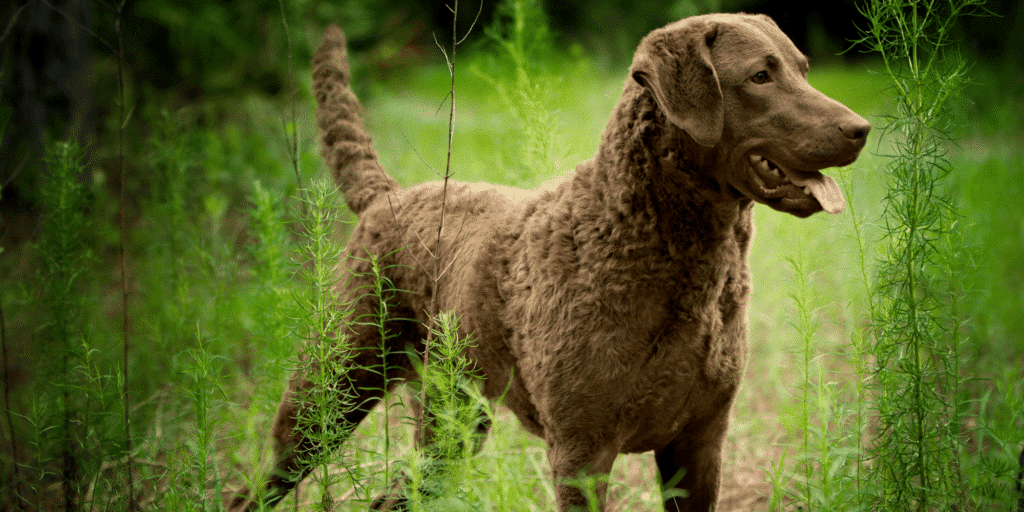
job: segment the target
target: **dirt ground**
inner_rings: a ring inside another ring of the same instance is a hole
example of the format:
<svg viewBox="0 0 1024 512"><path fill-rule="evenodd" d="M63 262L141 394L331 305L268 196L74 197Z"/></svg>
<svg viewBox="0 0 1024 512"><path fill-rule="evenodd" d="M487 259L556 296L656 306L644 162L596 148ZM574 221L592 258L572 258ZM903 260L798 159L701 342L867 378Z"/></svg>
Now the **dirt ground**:
<svg viewBox="0 0 1024 512"><path fill-rule="evenodd" d="M772 491L772 484L766 481L766 474L758 467L747 465L741 465L727 464L724 468L722 487L720 493L719 512L746 512L766 510Z"/></svg>

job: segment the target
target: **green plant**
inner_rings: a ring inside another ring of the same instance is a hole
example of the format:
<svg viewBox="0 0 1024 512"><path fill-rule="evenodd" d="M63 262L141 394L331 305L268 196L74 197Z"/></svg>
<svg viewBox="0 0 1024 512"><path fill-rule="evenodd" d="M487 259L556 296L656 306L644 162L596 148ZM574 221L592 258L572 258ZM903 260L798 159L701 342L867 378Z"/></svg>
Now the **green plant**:
<svg viewBox="0 0 1024 512"><path fill-rule="evenodd" d="M789 449L784 449L783 453L778 462L771 462L771 470L764 470L768 479L772 484L772 492L768 506L766 508L767 511L783 511L783 497L786 493L787 483L792 476L787 476L785 468L786 456Z"/></svg>
<svg viewBox="0 0 1024 512"><path fill-rule="evenodd" d="M370 257L373 275L372 288L369 292L380 306L369 321L376 327L380 341L380 351L381 367L379 371L382 378L384 391L383 404L385 420L383 424L383 451L379 454L384 464L383 479L384 483L391 483L393 476L391 461L392 452L391 447L392 434L387 416L393 406L392 397L388 391L389 385L389 373L392 369L388 367L388 362L392 355L389 340L394 336L387 325L388 320L393 320L389 311L389 306L395 291L392 282L382 273L385 269L381 267L381 258L375 255Z"/></svg>
<svg viewBox="0 0 1024 512"><path fill-rule="evenodd" d="M809 431L812 425L811 410L812 406L810 394L816 389L812 386L812 360L813 356L812 343L820 326L816 312L809 304L808 289L808 278L813 278L808 272L805 261L794 258L789 260L797 282L797 290L790 296L796 307L797 317L795 326L800 335L802 343L801 352L803 356L803 381L801 387L803 394L801 401L801 423L804 429L803 440L803 452L805 456L803 463L804 480L803 499L809 508L812 501L812 482L814 467L811 459L812 449L812 436Z"/></svg>
<svg viewBox="0 0 1024 512"><path fill-rule="evenodd" d="M852 449L851 463L853 467L853 492L855 497L863 496L864 471L864 430L867 425L868 410L866 385L868 370L867 365L871 340L869 329L853 327L850 332L849 359L853 366L852 399L854 403L853 436L855 440ZM850 200L849 205L850 218L848 235L856 244L857 274L855 278L863 288L868 318L876 318L874 297L871 292L872 280L868 267L869 257L863 219L858 213L860 208ZM840 177L846 196L853 196L849 173L841 173Z"/></svg>
<svg viewBox="0 0 1024 512"><path fill-rule="evenodd" d="M829 329L845 329L834 321L826 323L821 320L826 310L837 306L823 301L826 297L816 292L815 282L820 281L823 270L808 260L809 247L800 247L796 256L786 258L792 270L794 289L790 294L794 318L791 323L801 343L796 352L801 359L801 377L795 423L800 441L797 452L796 483L787 487L784 483L790 478L783 475L785 457L769 474L774 486L771 509L782 510L783 498L789 498L801 504L802 510L856 510L858 495L851 487L856 487L859 462L859 428L849 428L859 424L858 408L863 405L863 394L858 393L859 387L847 376L838 375L833 367L836 363L857 365L856 359L864 354L855 350L848 357L824 343L822 331Z"/></svg>
<svg viewBox="0 0 1024 512"><path fill-rule="evenodd" d="M947 156L956 119L951 110L958 103L967 69L949 40L956 17L974 12L980 2L907 2L876 0L861 7L869 23L861 40L879 53L895 99L895 112L887 117L882 139L895 150L886 155L887 189L881 221L881 256L874 274L868 269L871 256L864 222L851 207L851 233L859 266L856 278L865 293L864 303L870 326L851 326L846 356L838 361L851 368L847 382L827 379L820 365L816 382L810 379L812 359L806 333L814 333L817 324L808 322L803 294L807 284L804 268L792 261L799 289L794 296L800 321L796 325L804 340L803 425L803 473L797 497L811 510L901 510L972 509L986 503L967 475L978 475L990 487L995 476L1008 474L1005 453L997 451L1001 471L992 472L968 453L970 396L965 392L965 347L970 331L968 319L969 285L975 272L974 251L957 224L963 222L949 176L952 166ZM817 393L817 411L811 408L811 393ZM846 173L841 175L848 194L852 193Z"/></svg>
<svg viewBox="0 0 1024 512"><path fill-rule="evenodd" d="M336 286L342 277L338 275L337 266L343 247L334 237L334 226L340 212L334 186L326 178L319 178L303 195L302 237L297 260L297 278L306 285L306 292L296 296L302 311L297 332L305 341L297 371L308 384L296 398L305 405L296 425L315 445L324 448L300 454L301 464L313 468L312 477L321 486L323 507L330 509L334 500L329 491L336 476L328 470L328 465L341 461L336 449L354 427L344 422L344 415L356 406L348 392L355 384L348 381L348 369L345 363L350 351L348 340L348 307Z"/></svg>
<svg viewBox="0 0 1024 512"><path fill-rule="evenodd" d="M556 134L560 132L557 114L546 107L553 99L549 91L562 80L561 75L545 69L539 64L545 61L543 57L554 53L552 39L546 14L537 0L507 0L498 5L494 24L483 31L496 48L498 57L491 64L491 68L497 68L497 73L485 73L479 65L473 67L474 74L483 79L497 92L502 102L517 124L517 133L521 143L515 146L513 154L507 156L506 180L513 184L528 183L532 175L542 169L552 171L563 165L567 150Z"/></svg>
<svg viewBox="0 0 1024 512"><path fill-rule="evenodd" d="M970 509L974 501L963 484L963 423L966 405L960 392L963 379L960 368L965 337L963 304L965 293L963 275L970 272L971 264L955 241L960 216L946 180L952 168L946 155L953 120L949 113L964 85L967 67L949 40L956 18L974 11L981 2L969 0L906 2L875 0L860 8L868 21L861 40L881 56L896 102L896 113L888 117L885 134L896 150L888 158L889 182L882 225L885 242L874 291L873 312L874 339L871 390L877 430L868 451L872 462L870 479L877 492L873 506L888 510Z"/></svg>
<svg viewBox="0 0 1024 512"><path fill-rule="evenodd" d="M179 483L169 490L181 502L178 506L203 512L213 508L219 497L223 483L218 468L216 453L216 423L215 414L223 403L215 398L217 394L224 396L219 383L223 358L209 353L209 343L197 325L194 346L178 355L185 360L182 364L184 376L180 392L188 400L193 421L188 430L189 442L178 452L184 466L176 477Z"/></svg>
<svg viewBox="0 0 1024 512"><path fill-rule="evenodd" d="M466 354L472 343L472 339L460 336L458 319L452 312L441 312L435 320L431 358L428 364L419 366L422 394L426 399L421 412L424 425L423 446L413 453L413 459L408 466L411 481L409 498L414 510L476 510L480 504L480 494L471 491L474 473L469 462L479 451L484 440L483 434L493 419L488 401L479 392L478 379Z"/></svg>
<svg viewBox="0 0 1024 512"><path fill-rule="evenodd" d="M83 170L84 151L75 143L53 143L48 150L46 162L47 176L43 183L42 197L45 205L45 224L37 247L43 263L39 277L40 296L47 320L40 331L37 345L40 357L38 397L56 406L52 416L37 417L33 427L46 433L36 448L42 451L38 456L58 460L65 509L78 509L83 491L83 451L88 433L85 422L91 419L83 416L88 398L87 388L78 369L87 354L89 327L84 288L93 256L82 242L82 235L89 232L90 222L85 215L86 195L79 178ZM55 469L38 466L35 471L45 474Z"/></svg>
<svg viewBox="0 0 1024 512"><path fill-rule="evenodd" d="M124 69L124 47L121 23L126 0L122 0L115 9L114 27L117 39L117 49L119 106L118 127L118 149L120 188L119 205L119 246L121 289L122 349L121 372L119 377L124 427L125 461L125 474L127 482L129 510L138 509L135 494L131 424L131 395L129 391L130 342L128 273L126 259L127 228L125 214L125 201L124 197L126 170L125 161L125 131L127 126Z"/></svg>

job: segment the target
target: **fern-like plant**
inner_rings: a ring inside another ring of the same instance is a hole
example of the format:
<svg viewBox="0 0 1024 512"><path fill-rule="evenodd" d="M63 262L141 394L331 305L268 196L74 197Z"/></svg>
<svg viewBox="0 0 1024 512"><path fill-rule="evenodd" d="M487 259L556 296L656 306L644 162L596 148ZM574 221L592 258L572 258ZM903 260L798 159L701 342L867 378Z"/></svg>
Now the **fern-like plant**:
<svg viewBox="0 0 1024 512"><path fill-rule="evenodd" d="M868 21L861 40L881 57L896 104L896 111L886 119L885 137L895 150L888 156L888 191L882 223L884 246L874 293L873 393L877 430L869 450L875 510L972 510L969 490L963 488L961 456L965 439L961 432L965 406L958 392L963 381L960 369L964 341L962 263L957 254L956 223L960 217L947 178L952 169L947 155L953 125L950 110L964 86L967 66L950 43L956 19L979 8L980 0L916 1L874 0L860 8Z"/></svg>
<svg viewBox="0 0 1024 512"><path fill-rule="evenodd" d="M347 378L346 358L350 355L347 323L349 319L348 308L336 288L339 277L337 267L343 247L334 237L334 227L341 210L336 203L338 195L335 188L327 179L313 180L311 188L303 193L303 241L300 246L297 264L297 275L307 288L306 293L297 296L302 311L297 331L306 341L298 367L301 378L309 383L297 399L304 403L303 413L298 419L297 428L303 430L314 446L325 448L300 455L303 465L313 468L312 477L322 489L321 503L327 511L333 507L334 499L330 489L336 478L329 470L330 465L340 461L335 449L354 426L346 424L343 418L355 406L353 398L340 390L351 389L352 385L341 385Z"/></svg>
<svg viewBox="0 0 1024 512"><path fill-rule="evenodd" d="M39 278L40 297L47 319L40 330L36 348L40 352L36 395L54 406L48 410L52 415L34 418L34 428L43 430L35 449L40 451L36 456L40 461L54 457L57 469L48 464L33 469L43 474L56 470L61 483L64 509L75 510L81 506L80 500L83 493L83 451L88 433L83 427L89 419L84 416L85 388L81 373L75 371L81 364L88 346L88 332L85 295L81 292L89 264L93 258L81 236L89 231L90 223L85 214L86 194L82 181L84 151L77 144L57 142L49 146L46 161L47 175L43 182L42 196L45 207L43 229L37 246L42 262Z"/></svg>

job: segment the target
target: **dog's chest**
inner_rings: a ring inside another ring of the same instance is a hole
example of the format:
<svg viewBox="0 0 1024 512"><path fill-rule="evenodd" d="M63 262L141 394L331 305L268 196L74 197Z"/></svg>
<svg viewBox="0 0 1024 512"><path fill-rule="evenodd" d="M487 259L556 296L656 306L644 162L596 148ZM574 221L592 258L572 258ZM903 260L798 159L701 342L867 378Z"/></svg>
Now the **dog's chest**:
<svg viewBox="0 0 1024 512"><path fill-rule="evenodd" d="M678 435L688 422L725 410L739 384L746 357L746 307L749 295L749 277L744 260L734 265L691 266L674 277L637 278L620 282L615 295L600 296L588 301L575 301L556 324L528 324L516 341L519 364L526 385L547 428L600 421L620 443L623 452L644 451L660 447Z"/></svg>
<svg viewBox="0 0 1024 512"><path fill-rule="evenodd" d="M670 251L643 242L616 252L599 247L573 246L574 238L554 236L555 231L522 237L514 257L510 259L502 295L507 306L503 320L509 334L506 342L522 384L544 430L592 428L598 423L607 436L616 438L623 451L647 450L662 446L681 432L690 421L726 411L740 380L746 357L746 312L750 286L746 258L751 232L749 210L712 238L689 244L677 243L683 251Z"/></svg>
<svg viewBox="0 0 1024 512"><path fill-rule="evenodd" d="M745 272L738 271L725 277L705 303L689 303L698 310L682 306L678 307L667 327L635 350L644 354L644 359L630 371L622 372L617 382L611 383L621 390L615 404L609 404L624 453L655 449L678 437L690 421L705 422L711 417L726 413L740 382L746 361L747 345L746 307L749 294L749 281L745 281Z"/></svg>

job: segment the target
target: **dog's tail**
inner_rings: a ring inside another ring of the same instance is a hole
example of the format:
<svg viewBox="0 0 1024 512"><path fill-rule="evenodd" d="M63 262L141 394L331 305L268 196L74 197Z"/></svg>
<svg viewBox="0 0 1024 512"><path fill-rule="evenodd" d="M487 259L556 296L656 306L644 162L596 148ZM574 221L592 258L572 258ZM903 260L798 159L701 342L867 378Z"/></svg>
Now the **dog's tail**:
<svg viewBox="0 0 1024 512"><path fill-rule="evenodd" d="M398 189L397 183L386 173L381 165L370 135L364 125L361 105L350 87L351 75L348 64L345 38L343 32L334 24L326 29L321 43L312 58L313 93L317 103L316 116L321 135L321 155L345 197L349 208L357 215L372 203L376 197Z"/></svg>

